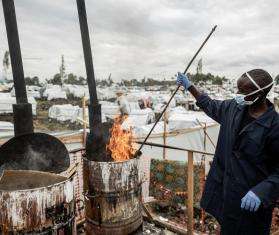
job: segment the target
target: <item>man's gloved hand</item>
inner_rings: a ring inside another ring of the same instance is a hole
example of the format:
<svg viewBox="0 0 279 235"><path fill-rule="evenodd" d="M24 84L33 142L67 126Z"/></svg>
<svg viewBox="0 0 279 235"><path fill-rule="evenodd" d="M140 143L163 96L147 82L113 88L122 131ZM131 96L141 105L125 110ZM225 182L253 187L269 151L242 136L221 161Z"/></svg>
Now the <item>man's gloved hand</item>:
<svg viewBox="0 0 279 235"><path fill-rule="evenodd" d="M241 200L241 208L253 212L257 211L261 203L261 201L259 197L254 193L250 190Z"/></svg>
<svg viewBox="0 0 279 235"><path fill-rule="evenodd" d="M187 90L188 90L191 85L192 85L187 76L188 75L181 74L183 73L178 72L177 77L177 85L182 86Z"/></svg>

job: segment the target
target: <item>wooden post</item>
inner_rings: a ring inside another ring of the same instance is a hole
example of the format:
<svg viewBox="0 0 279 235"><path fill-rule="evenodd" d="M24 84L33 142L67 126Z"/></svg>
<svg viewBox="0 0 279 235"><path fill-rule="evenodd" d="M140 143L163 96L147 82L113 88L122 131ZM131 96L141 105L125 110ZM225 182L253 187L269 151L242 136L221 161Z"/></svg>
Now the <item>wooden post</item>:
<svg viewBox="0 0 279 235"><path fill-rule="evenodd" d="M193 222L194 224L193 215L194 217L193 213L194 195L194 190L193 186L194 182L193 177L194 168L193 159L193 153L194 152L190 151L188 153L188 162L187 173L188 177L187 190L187 215L188 219L187 228L187 234L189 235L193 235L193 227L194 229Z"/></svg>
<svg viewBox="0 0 279 235"><path fill-rule="evenodd" d="M201 199L202 194L204 190L205 184L205 155L202 155L201 164L201 171L200 176L201 178L200 191L201 189L200 198ZM205 230L205 212L203 208L201 211L201 231L204 232ZM204 132L204 149L205 153L207 149L206 147L207 127L207 125L205 121Z"/></svg>
<svg viewBox="0 0 279 235"><path fill-rule="evenodd" d="M84 120L83 125L83 146L87 145L86 144L86 139L87 135L86 128L87 130L86 119L86 100L85 95L82 99L82 103L83 117L83 122Z"/></svg>
<svg viewBox="0 0 279 235"><path fill-rule="evenodd" d="M165 111L164 116L164 125L163 140L163 144L166 145L166 120L167 116ZM166 148L163 148L163 158L165 161L166 157Z"/></svg>

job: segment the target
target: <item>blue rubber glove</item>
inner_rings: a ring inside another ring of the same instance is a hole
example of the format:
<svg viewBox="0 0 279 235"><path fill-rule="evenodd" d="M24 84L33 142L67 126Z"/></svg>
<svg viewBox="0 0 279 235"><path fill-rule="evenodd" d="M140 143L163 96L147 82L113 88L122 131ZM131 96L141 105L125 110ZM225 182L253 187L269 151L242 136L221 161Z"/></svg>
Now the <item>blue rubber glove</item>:
<svg viewBox="0 0 279 235"><path fill-rule="evenodd" d="M251 191L249 191L241 200L241 208L253 212L257 211L261 203L261 201L259 197L254 193Z"/></svg>
<svg viewBox="0 0 279 235"><path fill-rule="evenodd" d="M187 90L188 90L191 85L192 85L187 76L188 75L181 74L183 73L178 72L177 77L177 85L182 86Z"/></svg>

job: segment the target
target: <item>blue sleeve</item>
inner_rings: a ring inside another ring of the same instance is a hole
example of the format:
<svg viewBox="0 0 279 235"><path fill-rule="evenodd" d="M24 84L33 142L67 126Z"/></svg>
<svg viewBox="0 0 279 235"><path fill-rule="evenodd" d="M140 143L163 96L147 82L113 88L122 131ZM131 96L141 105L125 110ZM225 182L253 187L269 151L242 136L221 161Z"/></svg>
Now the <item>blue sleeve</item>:
<svg viewBox="0 0 279 235"><path fill-rule="evenodd" d="M203 95L199 96L196 103L198 107L199 107L210 117L217 122L221 124L225 118L228 108L231 102L231 100L224 100L224 101L212 99L206 94L201 94Z"/></svg>
<svg viewBox="0 0 279 235"><path fill-rule="evenodd" d="M267 143L267 152L271 159L270 159L272 163L272 168L269 176L264 180L251 189L261 200L263 204L264 207L268 207L274 204L279 198L279 145L279 123L276 127L272 127L271 135L270 133Z"/></svg>

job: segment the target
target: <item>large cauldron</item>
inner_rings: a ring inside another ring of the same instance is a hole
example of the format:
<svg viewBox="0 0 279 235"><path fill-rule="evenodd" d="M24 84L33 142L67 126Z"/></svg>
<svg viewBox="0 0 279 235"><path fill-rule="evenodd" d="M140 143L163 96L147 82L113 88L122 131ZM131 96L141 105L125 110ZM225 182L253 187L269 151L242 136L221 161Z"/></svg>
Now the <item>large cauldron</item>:
<svg viewBox="0 0 279 235"><path fill-rule="evenodd" d="M75 228L74 209L75 205L74 196L74 188L72 179L67 178L59 175L35 171L15 170L4 171L0 181L0 234L59 234L64 235L75 234Z"/></svg>

